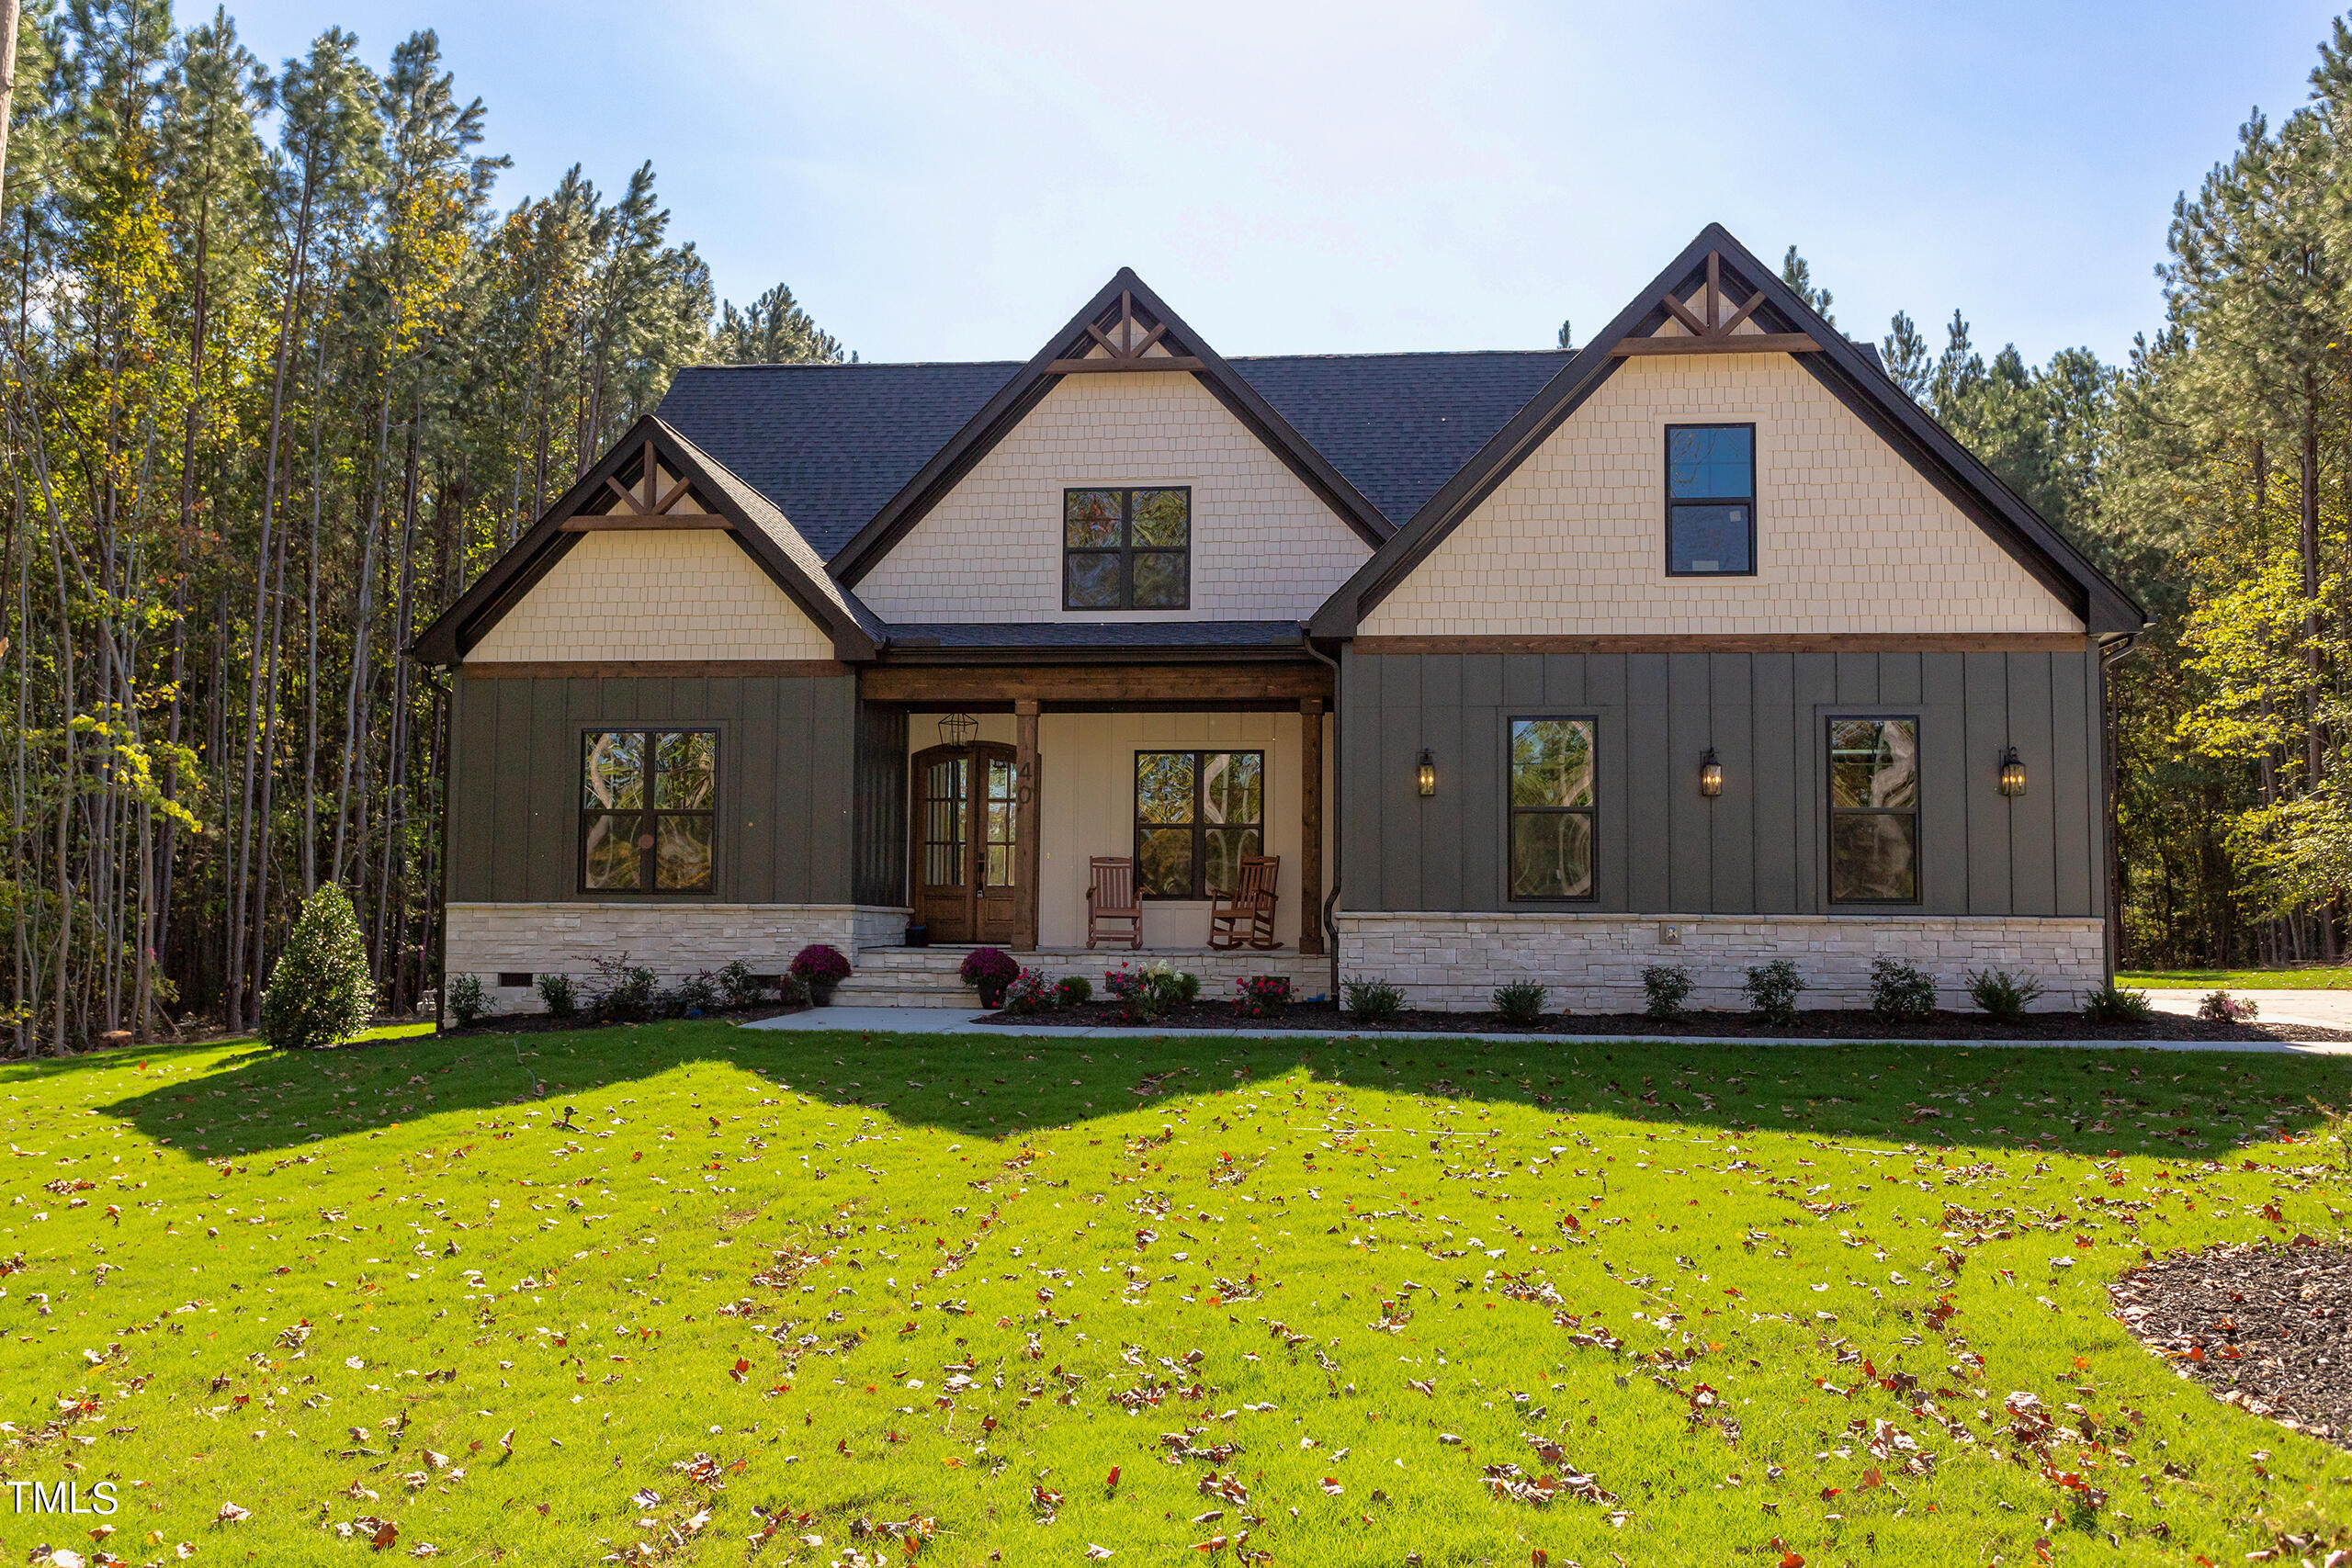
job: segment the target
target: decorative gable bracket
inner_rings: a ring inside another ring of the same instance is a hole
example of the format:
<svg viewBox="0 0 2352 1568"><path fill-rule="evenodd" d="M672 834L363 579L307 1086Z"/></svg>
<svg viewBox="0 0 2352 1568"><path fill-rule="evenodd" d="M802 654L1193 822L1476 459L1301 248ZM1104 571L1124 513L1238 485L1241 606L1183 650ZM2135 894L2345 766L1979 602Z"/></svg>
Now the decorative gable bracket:
<svg viewBox="0 0 2352 1568"><path fill-rule="evenodd" d="M1723 288L1721 252L1711 250L1706 254L1704 283L1700 297L1702 310L1694 313L1672 288L1663 291L1657 302L1687 335L1627 336L1610 347L1611 357L1660 355L1782 352L1791 353L1820 352L1822 344L1807 333L1737 332L1768 300L1762 288L1752 290L1746 301L1724 314L1727 299Z"/></svg>
<svg viewBox="0 0 2352 1568"><path fill-rule="evenodd" d="M1200 371L1206 363L1180 340L1170 340L1170 321L1154 315L1147 307L1139 307L1134 288L1121 288L1114 310L1081 322L1086 338L1069 344L1062 356L1052 358L1045 368L1053 375L1132 371Z"/></svg>
<svg viewBox="0 0 2352 1568"><path fill-rule="evenodd" d="M663 469L653 440L642 442L637 473L625 484L616 474L607 474L585 504L598 508L569 515L558 525L559 532L673 529L733 529L733 523L696 491L691 477Z"/></svg>

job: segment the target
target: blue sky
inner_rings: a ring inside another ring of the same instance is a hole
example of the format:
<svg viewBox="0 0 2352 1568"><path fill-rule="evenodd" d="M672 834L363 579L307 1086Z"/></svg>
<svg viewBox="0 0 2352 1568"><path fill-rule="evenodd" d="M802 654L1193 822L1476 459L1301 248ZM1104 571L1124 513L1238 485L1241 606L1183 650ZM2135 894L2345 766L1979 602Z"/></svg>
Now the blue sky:
<svg viewBox="0 0 2352 1568"><path fill-rule="evenodd" d="M1276 0L1204 0L1158 8L1022 0L954 6L872 0L817 5L245 0L231 8L256 53L281 60L331 20L355 29L376 63L412 28L435 27L462 90L486 100L491 147L514 157L502 201L545 190L573 162L608 191L650 157L678 238L695 241L724 294L741 301L785 280L820 323L867 359L1025 357L1121 265L1131 265L1224 354L1550 346L1564 315L1589 334L1711 219L1770 258L1798 243L1849 334L1875 337L1903 306L1940 346L1940 321L1962 306L1982 347L2013 340L2033 359L2078 343L2114 359L2161 320L2157 265L2174 197L2227 153L2250 107L2278 118L2299 104L2332 7L2304 0L1750 4L1283 4Z"/></svg>

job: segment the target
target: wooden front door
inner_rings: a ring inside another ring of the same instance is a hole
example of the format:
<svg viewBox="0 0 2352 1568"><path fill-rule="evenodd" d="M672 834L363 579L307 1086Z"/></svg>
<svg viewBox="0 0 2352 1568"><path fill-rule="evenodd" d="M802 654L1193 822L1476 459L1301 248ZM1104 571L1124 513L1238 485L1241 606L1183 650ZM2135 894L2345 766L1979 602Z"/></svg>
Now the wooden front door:
<svg viewBox="0 0 2352 1568"><path fill-rule="evenodd" d="M984 741L969 747L935 746L915 755L911 792L915 919L925 925L933 943L1012 944L1019 939L1020 917L1015 884L1017 863L1014 749Z"/></svg>

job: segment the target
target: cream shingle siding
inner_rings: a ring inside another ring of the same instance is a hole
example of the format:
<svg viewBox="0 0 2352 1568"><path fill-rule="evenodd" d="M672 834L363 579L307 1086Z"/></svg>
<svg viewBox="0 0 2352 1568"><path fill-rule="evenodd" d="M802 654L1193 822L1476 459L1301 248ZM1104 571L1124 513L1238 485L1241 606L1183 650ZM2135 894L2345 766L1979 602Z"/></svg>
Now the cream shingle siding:
<svg viewBox="0 0 2352 1568"><path fill-rule="evenodd" d="M1364 635L2047 632L2081 633L2084 626L2067 608L1787 355L1631 358L1362 622ZM1674 423L1750 423L1757 426L1758 572L1754 577L1673 578L1664 571L1664 427Z"/></svg>
<svg viewBox="0 0 2352 1568"><path fill-rule="evenodd" d="M833 658L831 637L794 604L724 530L605 530L586 534L466 655L470 661L804 660Z"/></svg>
<svg viewBox="0 0 2352 1568"><path fill-rule="evenodd" d="M1125 372L1067 377L854 587L865 604L888 621L961 622L1305 619L1368 558L1369 547L1188 372ZM1063 490L1070 485L1190 485L1193 515L1189 610L1161 612L1064 612L1061 591Z"/></svg>

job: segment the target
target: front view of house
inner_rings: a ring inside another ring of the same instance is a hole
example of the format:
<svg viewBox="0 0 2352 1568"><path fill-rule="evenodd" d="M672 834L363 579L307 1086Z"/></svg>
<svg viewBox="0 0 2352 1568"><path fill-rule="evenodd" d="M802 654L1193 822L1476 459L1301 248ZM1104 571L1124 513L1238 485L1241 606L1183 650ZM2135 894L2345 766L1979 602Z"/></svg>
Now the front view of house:
<svg viewBox="0 0 2352 1568"><path fill-rule="evenodd" d="M1882 953L1925 966L1955 999L1970 969L2006 967L2068 1007L2109 965L2104 660L2143 627L2144 614L1728 234L1712 225L1585 348L1566 351L1226 358L1124 270L1028 363L764 366L684 370L666 397L415 642L418 657L454 669L445 962L520 1011L537 976L622 955L673 977L741 959L775 973L807 942L831 942L858 967L842 1000L956 1002L959 944L1001 945L1052 976L1164 953L1210 981L1285 973L1309 996L1345 977L1392 981L1419 1007L1485 1008L1498 983L1533 977L1572 1010L1637 1009L1645 965L1686 964L1702 1005L1733 1005L1746 965L1789 957L1815 1005L1851 1005Z"/></svg>

